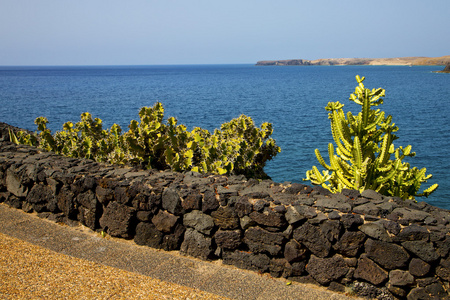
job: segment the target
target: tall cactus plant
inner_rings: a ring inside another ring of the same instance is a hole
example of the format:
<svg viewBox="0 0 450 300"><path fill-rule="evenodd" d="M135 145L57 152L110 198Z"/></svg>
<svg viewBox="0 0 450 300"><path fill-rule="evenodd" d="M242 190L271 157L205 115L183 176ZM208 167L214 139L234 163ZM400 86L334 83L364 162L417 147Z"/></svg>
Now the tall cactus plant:
<svg viewBox="0 0 450 300"><path fill-rule="evenodd" d="M336 145L336 155L332 142L328 146L329 165L326 163L318 149L314 151L319 162L326 170L320 172L316 166L306 172L306 180L310 180L313 184L320 185L335 193L340 192L345 188L362 191L367 189L371 189L390 196L396 196L406 199L413 199L417 196L427 196L436 190L438 185L434 184L419 194L421 184L431 178L432 174L426 175L426 168L419 169L415 167L411 168L409 163L402 161L406 157L412 157L416 155L411 150L411 146L395 148L393 142L398 138L394 133L399 129L392 121L392 115L385 116L385 112L372 108L382 104L385 90L381 88L369 90L363 85L364 77L356 76L358 85L349 100L361 105L361 111L356 116L349 112L345 115L343 109L344 105L339 102L329 102L325 108L329 113L328 117L331 123L332 136Z"/></svg>

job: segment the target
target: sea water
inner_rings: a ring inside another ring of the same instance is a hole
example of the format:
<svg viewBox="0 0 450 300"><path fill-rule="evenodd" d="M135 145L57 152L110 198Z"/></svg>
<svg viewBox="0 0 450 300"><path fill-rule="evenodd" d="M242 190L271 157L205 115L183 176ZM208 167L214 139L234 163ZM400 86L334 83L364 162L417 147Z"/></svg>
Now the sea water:
<svg viewBox="0 0 450 300"><path fill-rule="evenodd" d="M328 143L332 141L328 114L324 107L331 101L339 101L345 105L344 111L350 110L356 115L360 107L347 99L357 85L355 75L366 76L365 85L369 89L381 87L386 89L385 103L379 108L392 116L399 129L395 147L411 145L417 156L409 160L411 166L424 167L434 176L422 187L427 187L434 183L439 183L439 189L427 199L417 198L440 207L450 209L450 158L449 154L450 128L450 75L435 73L442 66L291 66L287 67L243 65L176 65L170 66L7 67L0 67L0 121L35 131L34 118L41 116L48 117L52 131L60 130L65 121L79 121L80 114L86 111L103 120L104 127L108 128L114 123L120 124L125 131L131 119L138 119L138 110L144 106L152 106L158 101L163 103L166 117L174 116L190 130L198 126L211 131L241 114L252 117L258 127L263 122L272 122L274 130L273 136L283 151L264 168L266 172L276 182L302 182L306 171L315 165L321 168L314 155L314 149L318 149L326 156Z"/></svg>

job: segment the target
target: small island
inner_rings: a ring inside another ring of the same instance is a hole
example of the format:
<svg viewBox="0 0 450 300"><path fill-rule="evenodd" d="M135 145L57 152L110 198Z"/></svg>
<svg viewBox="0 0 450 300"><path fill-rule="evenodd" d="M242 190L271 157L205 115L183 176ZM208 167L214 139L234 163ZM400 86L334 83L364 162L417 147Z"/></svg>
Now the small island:
<svg viewBox="0 0 450 300"><path fill-rule="evenodd" d="M423 65L445 65L450 64L450 55L446 56L438 57L409 57L387 58L338 58L324 59L310 60L300 59L278 60L272 60L258 61L255 66L299 66L322 65L400 65L410 66Z"/></svg>

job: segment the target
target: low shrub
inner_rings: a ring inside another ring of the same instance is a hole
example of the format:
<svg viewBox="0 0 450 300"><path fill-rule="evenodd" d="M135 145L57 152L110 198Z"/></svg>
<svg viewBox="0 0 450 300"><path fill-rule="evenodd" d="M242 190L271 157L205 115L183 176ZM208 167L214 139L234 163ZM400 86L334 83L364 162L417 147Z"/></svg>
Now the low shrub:
<svg viewBox="0 0 450 300"><path fill-rule="evenodd" d="M37 132L33 134L18 132L17 136L10 132L11 141L18 143L31 145L66 156L92 159L101 162L136 165L163 170L169 168L175 171L181 171L190 170L202 173L227 174L240 174L255 178L269 178L263 169L266 162L274 157L281 151L272 137L273 130L271 123L263 123L259 129L250 117L242 115L222 125L212 133L207 130L197 127L190 131L183 125L179 125L177 119L173 117L164 122L164 109L162 104L158 102L152 107L142 107L139 112L139 121L135 120L131 121L127 132L122 134L122 129L119 125L115 124L108 129L103 129L102 120L98 118L93 119L90 113L81 113L81 120L75 124L68 122L64 123L62 130L52 134L47 126L48 122L47 118L41 116L34 121L37 126Z"/></svg>

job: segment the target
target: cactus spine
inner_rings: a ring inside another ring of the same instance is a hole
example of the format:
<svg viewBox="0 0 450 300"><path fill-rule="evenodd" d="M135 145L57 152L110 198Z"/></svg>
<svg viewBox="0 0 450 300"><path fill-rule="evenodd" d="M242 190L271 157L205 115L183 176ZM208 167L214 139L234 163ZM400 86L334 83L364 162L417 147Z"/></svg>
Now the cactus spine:
<svg viewBox="0 0 450 300"><path fill-rule="evenodd" d="M421 184L431 178L432 174L426 175L426 169L411 168L409 163L403 162L404 157L412 157L416 155L411 150L411 146L395 148L393 142L398 138L394 133L399 129L392 121L392 116L385 117L385 112L372 108L382 104L385 90L381 88L369 90L363 85L364 77L356 76L358 85L350 96L349 100L361 105L361 111L355 117L350 111L345 115L343 110L344 104L337 102L329 102L325 109L329 112L328 116L330 120L333 139L336 145L336 155L332 142L328 147L328 153L330 164L326 163L318 149L314 150L318 161L326 170L320 173L316 166L306 172L306 180L310 180L313 184L320 185L335 193L345 188L359 190L372 189L385 195L396 196L406 199L413 199L417 196L427 196L436 190L439 185L435 184L419 194Z"/></svg>

